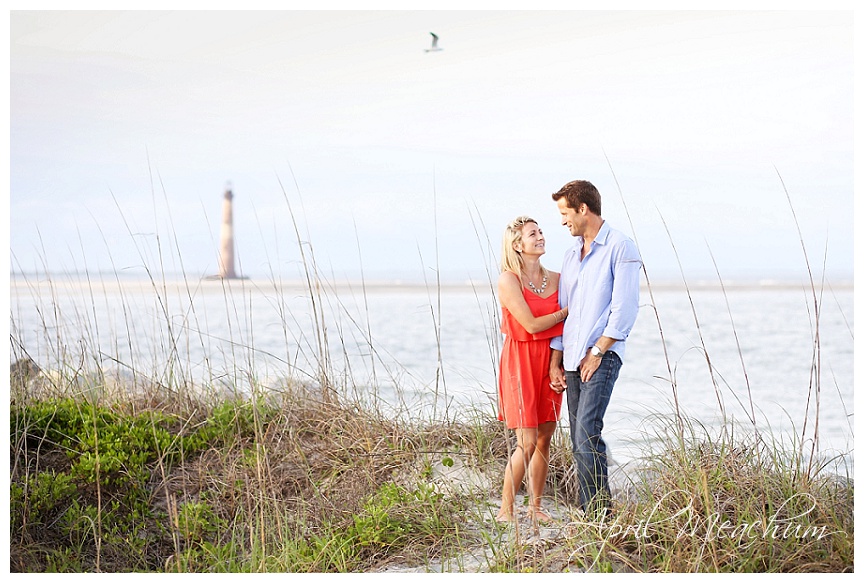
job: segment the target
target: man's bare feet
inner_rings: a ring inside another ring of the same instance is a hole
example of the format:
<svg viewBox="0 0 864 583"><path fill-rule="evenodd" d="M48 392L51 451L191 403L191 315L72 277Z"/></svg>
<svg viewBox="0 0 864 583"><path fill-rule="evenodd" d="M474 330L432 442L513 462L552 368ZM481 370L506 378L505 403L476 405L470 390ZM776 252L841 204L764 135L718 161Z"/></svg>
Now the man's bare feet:
<svg viewBox="0 0 864 583"><path fill-rule="evenodd" d="M507 523L512 522L516 519L512 511L509 511L502 508L499 511L496 517L496 521L500 523Z"/></svg>

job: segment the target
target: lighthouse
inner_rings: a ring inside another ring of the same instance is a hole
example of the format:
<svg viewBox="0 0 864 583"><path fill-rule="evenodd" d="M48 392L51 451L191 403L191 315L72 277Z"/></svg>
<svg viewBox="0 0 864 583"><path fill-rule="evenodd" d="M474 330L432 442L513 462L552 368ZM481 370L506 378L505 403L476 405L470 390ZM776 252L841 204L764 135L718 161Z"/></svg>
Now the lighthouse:
<svg viewBox="0 0 864 583"><path fill-rule="evenodd" d="M219 277L226 279L236 279L237 275L235 270L234 247L233 222L233 193L230 184L226 188L223 199L223 215L221 229L221 239L219 263Z"/></svg>

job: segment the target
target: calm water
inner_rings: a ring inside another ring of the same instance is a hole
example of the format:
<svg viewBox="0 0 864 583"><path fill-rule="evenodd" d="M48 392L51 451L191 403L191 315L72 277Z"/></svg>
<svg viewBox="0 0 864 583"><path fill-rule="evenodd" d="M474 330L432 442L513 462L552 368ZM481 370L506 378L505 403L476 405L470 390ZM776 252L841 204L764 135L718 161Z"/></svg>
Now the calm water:
<svg viewBox="0 0 864 583"><path fill-rule="evenodd" d="M276 387L281 378L315 379L321 359L319 346L326 344L330 370L341 391L357 396L374 394L389 402L455 416L471 408L494 410L500 336L497 304L488 283L436 288L401 286L338 286L313 295L301 286L251 280L166 282L78 280L30 277L11 280L10 319L13 360L26 352L44 369L87 364L123 374L133 371L163 381L171 374L248 391L250 378ZM803 287L758 287L696 288L656 286L642 290L640 315L628 343L627 356L607 414L605 431L612 455L621 462L638 454L655 415L674 413L673 384L682 413L707 425L716 424L723 405L728 416L747 424L753 410L758 426L790 441L795 434L812 440L817 402L820 451L847 453L850 467L853 448L853 290L849 287L822 289L818 331L813 296ZM822 372L816 383L814 365Z"/></svg>

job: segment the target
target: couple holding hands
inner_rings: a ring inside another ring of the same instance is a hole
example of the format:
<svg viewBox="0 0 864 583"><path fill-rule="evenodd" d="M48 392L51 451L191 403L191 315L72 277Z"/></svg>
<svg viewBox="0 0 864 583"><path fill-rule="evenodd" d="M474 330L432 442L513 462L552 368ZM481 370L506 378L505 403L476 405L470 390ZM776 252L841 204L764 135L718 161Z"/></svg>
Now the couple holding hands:
<svg viewBox="0 0 864 583"><path fill-rule="evenodd" d="M565 185L552 196L561 215L561 222L575 239L574 246L565 253L560 274L546 269L539 260L545 252L545 239L536 221L523 215L507 225L504 234L498 292L502 313L501 329L504 336L499 373L499 419L516 432L517 445L506 466L498 521L515 520L515 496L526 476L530 516L539 523L552 519L540 504L548 473L551 442L561 411L564 392L567 396L568 418L581 507L588 517L602 519L611 504L605 443L602 438L603 418L624 357L625 343L638 314L640 255L634 242L623 233L610 227L601 216L601 196L593 184L579 179Z"/></svg>

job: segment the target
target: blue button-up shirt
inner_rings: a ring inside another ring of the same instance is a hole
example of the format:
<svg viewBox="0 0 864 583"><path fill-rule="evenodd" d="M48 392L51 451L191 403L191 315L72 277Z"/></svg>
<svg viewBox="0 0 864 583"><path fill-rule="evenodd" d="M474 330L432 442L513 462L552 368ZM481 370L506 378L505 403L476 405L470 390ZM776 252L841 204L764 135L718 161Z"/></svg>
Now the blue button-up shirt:
<svg viewBox="0 0 864 583"><path fill-rule="evenodd" d="M569 308L562 335L552 339L551 348L564 351L563 363L565 370L575 371L588 350L602 335L618 340L609 348L624 360L625 342L635 323L638 312L639 292L639 275L642 263L640 255L634 242L622 232L612 228L604 221L585 258L580 260L584 241L582 236L576 237L574 246L566 252L562 264L559 286L559 306Z"/></svg>

